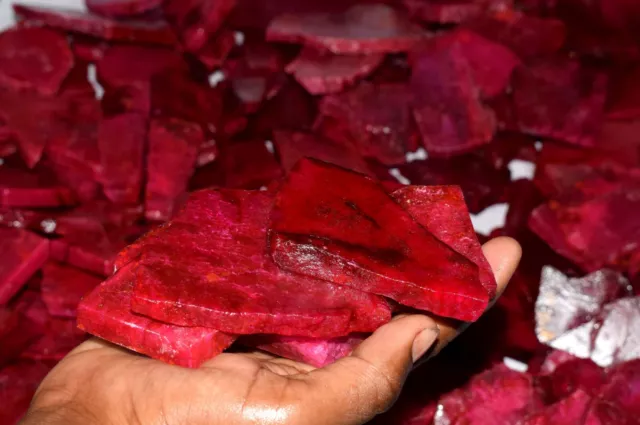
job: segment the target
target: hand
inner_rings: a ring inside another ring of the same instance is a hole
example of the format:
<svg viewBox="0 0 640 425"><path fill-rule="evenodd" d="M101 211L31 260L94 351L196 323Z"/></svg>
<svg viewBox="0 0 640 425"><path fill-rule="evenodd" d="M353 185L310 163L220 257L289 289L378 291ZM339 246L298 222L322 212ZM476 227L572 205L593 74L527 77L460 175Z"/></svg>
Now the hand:
<svg viewBox="0 0 640 425"><path fill-rule="evenodd" d="M143 357L100 340L94 339L83 343L58 364L38 389L23 425L91 424L128 425L160 424L165 425L234 425L257 424L318 425L351 425L362 424L390 407L398 396L407 375L415 363L427 353L435 353L457 335L458 330L451 322L419 315L397 317L379 329L350 355L322 369L261 353L221 354L195 370L181 368ZM521 256L520 246L509 238L497 238L484 245L483 250L494 271L501 293L514 271Z"/></svg>

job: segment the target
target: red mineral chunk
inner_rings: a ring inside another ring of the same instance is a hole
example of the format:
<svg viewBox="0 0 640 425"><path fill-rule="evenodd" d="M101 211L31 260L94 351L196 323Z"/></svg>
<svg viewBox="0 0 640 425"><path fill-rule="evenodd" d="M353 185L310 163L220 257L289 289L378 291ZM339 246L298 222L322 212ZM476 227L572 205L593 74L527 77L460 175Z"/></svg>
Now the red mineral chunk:
<svg viewBox="0 0 640 425"><path fill-rule="evenodd" d="M103 172L101 177L105 195L113 202L123 204L134 204L138 202L141 192L144 156L146 139L146 121L144 117L136 113L127 113L109 117L105 117L100 124L98 135L98 140L100 152L100 158Z"/></svg>
<svg viewBox="0 0 640 425"><path fill-rule="evenodd" d="M434 425L457 424L487 425L496 423L507 424L514 423L526 415L534 412L543 405L535 389L532 377L526 374L511 370L503 365L499 365L471 378L470 382L465 386L441 397L438 407L438 412L434 419Z"/></svg>
<svg viewBox="0 0 640 425"><path fill-rule="evenodd" d="M42 298L47 307L49 314L56 317L69 318L75 318L77 307L82 297L90 292L100 283L101 279L93 275L88 274L78 269L53 262L48 262L43 269L43 278L41 286Z"/></svg>
<svg viewBox="0 0 640 425"><path fill-rule="evenodd" d="M59 361L75 348L87 339L88 335L77 328L75 319L68 319L50 318L47 322L45 329L44 335L32 344L22 353L21 358L25 359L45 361L48 360Z"/></svg>
<svg viewBox="0 0 640 425"><path fill-rule="evenodd" d="M405 162L405 152L413 151L417 146L417 134L410 107L413 97L410 88L403 84L374 85L369 83L362 83L353 89L339 94L326 96L321 99L319 105L320 116L315 125L316 129L330 138L345 144L352 144L362 156L374 158L388 166Z"/></svg>
<svg viewBox="0 0 640 425"><path fill-rule="evenodd" d="M147 158L147 174L145 196L145 215L148 219L158 221L166 221L172 216L177 198L185 192L188 181L194 171L197 152L204 140L201 128L196 124L191 123L177 119L153 119L150 124L149 133L149 150Z"/></svg>
<svg viewBox="0 0 640 425"><path fill-rule="evenodd" d="M223 190L219 191L201 191L193 195L183 210L167 225L146 236L120 256L119 265L139 256L132 307L134 311L164 322L187 326L205 326L234 334L263 333L329 338L347 335L352 332L372 331L390 319L390 307L382 298L349 288L291 274L278 269L265 252L266 228L273 197L269 192ZM180 261L175 261L175 246L180 246Z"/></svg>
<svg viewBox="0 0 640 425"><path fill-rule="evenodd" d="M563 399L569 396L577 390L583 391L590 395L595 396L600 392L602 386L605 382L605 371L595 363L589 359L575 359L561 364L549 375L538 377L538 384L543 390L545 394L545 401L549 404Z"/></svg>
<svg viewBox="0 0 640 425"><path fill-rule="evenodd" d="M629 69L625 67L620 71L616 72L611 76L607 102L607 117L611 119L633 119L640 117L640 86L639 82L640 72L640 67L633 67Z"/></svg>
<svg viewBox="0 0 640 425"><path fill-rule="evenodd" d="M22 287L27 281L47 260L49 256L49 241L27 231L19 229L14 229L0 228L0 256L2 259L0 270L0 305L6 304Z"/></svg>
<svg viewBox="0 0 640 425"><path fill-rule="evenodd" d="M43 330L39 325L23 315L18 311L6 308L0 308L0 345L2 349L0 356L0 368L16 359L34 340L38 339Z"/></svg>
<svg viewBox="0 0 640 425"><path fill-rule="evenodd" d="M480 2L471 0L438 0L434 1L428 0L404 0L403 3L412 16L426 22L447 24L450 23L458 23L463 22L481 13L483 8Z"/></svg>
<svg viewBox="0 0 640 425"><path fill-rule="evenodd" d="M175 45L175 37L168 24L163 20L155 18L135 20L115 20L88 13L62 8L36 7L16 4L12 7L19 18L30 23L36 23L62 30L92 36L109 41L130 42L149 44Z"/></svg>
<svg viewBox="0 0 640 425"><path fill-rule="evenodd" d="M344 56L320 53L311 48L306 48L291 62L286 66L286 72L293 75L296 80L310 93L314 95L341 92L347 87L353 85L356 80L366 77L374 71L383 61L385 55L379 54L373 54L349 56Z"/></svg>
<svg viewBox="0 0 640 425"><path fill-rule="evenodd" d="M409 186L394 191L391 195L416 221L441 241L478 266L480 277L480 281L491 298L495 297L497 287L493 272L482 251L481 245L477 238L467 210L462 192L458 186Z"/></svg>
<svg viewBox="0 0 640 425"><path fill-rule="evenodd" d="M519 425L569 425L582 424L592 401L592 397L582 390L578 390L566 398L561 400L556 403L549 406L522 421L518 422Z"/></svg>
<svg viewBox="0 0 640 425"><path fill-rule="evenodd" d="M537 63L527 68L519 68L513 74L513 98L518 130L529 135L553 138L581 146L593 146L599 133L604 116L603 112L606 94L607 80L605 75L583 68L577 61L563 60L552 60Z"/></svg>
<svg viewBox="0 0 640 425"><path fill-rule="evenodd" d="M314 158L365 174L372 174L363 158L356 152L352 146L344 144L339 144L332 140L311 133L279 131L273 133L274 140L281 164L285 170L290 170L298 161L304 157Z"/></svg>
<svg viewBox="0 0 640 425"><path fill-rule="evenodd" d="M246 344L279 356L321 368L328 365L339 359L349 355L357 345L359 345L364 339L366 335L358 334L332 339L319 339L273 335L257 336L247 337Z"/></svg>
<svg viewBox="0 0 640 425"><path fill-rule="evenodd" d="M536 332L539 340L544 343L550 343L555 339L572 329L587 322L599 313L603 306L614 300L630 293L629 282L620 274L610 270L600 270L582 278L569 278L559 271L547 265L543 270L540 285L540 291L536 304Z"/></svg>
<svg viewBox="0 0 640 425"><path fill-rule="evenodd" d="M163 0L85 0L85 3L88 10L96 14L108 17L123 18L133 17L155 9L161 6Z"/></svg>
<svg viewBox="0 0 640 425"><path fill-rule="evenodd" d="M304 159L291 171L278 194L272 214L271 229L271 251L277 265L295 272L386 296L403 304L440 315L470 321L476 320L486 307L489 296L479 280L477 266L441 242L415 222L412 217L390 198L378 183L362 175L316 161Z"/></svg>
<svg viewBox="0 0 640 425"><path fill-rule="evenodd" d="M12 89L26 89L33 90L44 95L54 95L59 89L64 79L73 66L74 58L68 43L64 35L45 28L29 28L19 27L0 33L0 85Z"/></svg>
<svg viewBox="0 0 640 425"><path fill-rule="evenodd" d="M279 16L271 22L267 30L267 37L268 41L303 44L321 49L325 49L337 54L362 54L404 52L413 48L427 37L427 33L419 26L409 21L403 13L383 4L360 4L352 7L340 14L318 13L287 14Z"/></svg>
<svg viewBox="0 0 640 425"><path fill-rule="evenodd" d="M130 349L163 361L188 367L197 367L205 361L220 353L234 342L235 337L215 330L198 327L182 327L165 324L130 312L131 292L135 277L131 268L124 268L102 284L83 300L78 309L78 326L89 333Z"/></svg>
<svg viewBox="0 0 640 425"><path fill-rule="evenodd" d="M628 413L637 418L640 413L640 360L633 360L613 367L608 372L608 382L600 393L599 398L605 402L618 405Z"/></svg>
<svg viewBox="0 0 640 425"><path fill-rule="evenodd" d="M0 370L0 398L3 402L3 407L0 411L0 423L10 425L17 424L26 412L37 389L41 382L50 370L50 367L38 362L21 361Z"/></svg>

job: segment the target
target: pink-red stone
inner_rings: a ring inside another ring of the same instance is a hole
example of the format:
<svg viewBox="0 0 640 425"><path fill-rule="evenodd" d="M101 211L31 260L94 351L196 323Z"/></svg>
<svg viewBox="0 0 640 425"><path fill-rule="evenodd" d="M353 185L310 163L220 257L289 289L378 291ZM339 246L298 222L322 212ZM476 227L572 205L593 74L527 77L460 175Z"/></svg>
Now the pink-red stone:
<svg viewBox="0 0 640 425"><path fill-rule="evenodd" d="M22 287L33 274L43 266L49 257L49 241L33 233L19 229L14 229L0 228L0 255L2 259L0 270L0 305L6 304Z"/></svg>
<svg viewBox="0 0 640 425"><path fill-rule="evenodd" d="M98 277L84 272L78 269L60 264L55 262L49 262L43 268L43 277L41 285L42 298L47 307L49 314L55 317L68 318L75 318L77 314L77 307L82 298L94 289L102 280Z"/></svg>

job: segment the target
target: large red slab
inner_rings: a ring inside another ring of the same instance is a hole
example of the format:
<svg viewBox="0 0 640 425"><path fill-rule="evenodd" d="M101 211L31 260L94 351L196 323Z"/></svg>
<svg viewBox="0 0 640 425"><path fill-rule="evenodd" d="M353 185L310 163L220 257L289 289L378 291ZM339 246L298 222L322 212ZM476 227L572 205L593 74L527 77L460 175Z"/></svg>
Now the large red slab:
<svg viewBox="0 0 640 425"><path fill-rule="evenodd" d="M77 307L83 296L90 292L102 281L99 277L86 273L78 269L53 262L49 262L43 268L43 279L41 284L42 298L47 307L48 313L55 317L70 318L75 318L77 314Z"/></svg>
<svg viewBox="0 0 640 425"><path fill-rule="evenodd" d="M15 90L32 90L45 95L54 95L59 89L63 81L73 66L74 58L68 43L64 35L48 29L40 28L22 28L18 27L0 33L0 85Z"/></svg>
<svg viewBox="0 0 640 425"><path fill-rule="evenodd" d="M266 253L267 224L273 197L269 192L222 190L196 192L183 209L169 224L147 235L120 255L118 262L119 266L138 258L135 289L132 301L133 311L170 323L186 326L205 326L235 334L262 333L316 337L338 337L354 332L372 331L390 319L390 307L382 298L346 287L296 275L278 269Z"/></svg>
<svg viewBox="0 0 640 425"><path fill-rule="evenodd" d="M205 361L220 353L234 341L235 337L215 330L198 327L180 327L158 322L130 312L131 293L135 277L131 267L121 270L102 284L83 300L78 309L78 326L89 333L130 349L163 361L187 367L198 367Z"/></svg>
<svg viewBox="0 0 640 425"><path fill-rule="evenodd" d="M294 272L386 296L403 304L440 315L470 321L477 319L486 307L489 296L479 280L478 269L476 265L444 244L423 228L372 179L325 163L304 159L292 170L281 187L272 212L270 246L273 257L278 265Z"/></svg>
<svg viewBox="0 0 640 425"><path fill-rule="evenodd" d="M390 53L407 51L421 42L427 37L427 32L417 25L413 23L401 12L383 4L363 4L354 6L339 14L319 13L297 14L288 14L279 16L271 22L267 30L267 40L277 42L285 42L303 44L320 49L325 49L337 54L349 54Z"/></svg>
<svg viewBox="0 0 640 425"><path fill-rule="evenodd" d="M50 370L50 367L38 362L22 361L0 370L0 398L3 402L3 407L0 411L0 423L10 425L17 424L26 412L37 389L41 382Z"/></svg>
<svg viewBox="0 0 640 425"><path fill-rule="evenodd" d="M43 266L49 256L49 241L25 230L15 229L0 228L0 256L2 259L0 270L0 305L6 304L21 288L34 273Z"/></svg>

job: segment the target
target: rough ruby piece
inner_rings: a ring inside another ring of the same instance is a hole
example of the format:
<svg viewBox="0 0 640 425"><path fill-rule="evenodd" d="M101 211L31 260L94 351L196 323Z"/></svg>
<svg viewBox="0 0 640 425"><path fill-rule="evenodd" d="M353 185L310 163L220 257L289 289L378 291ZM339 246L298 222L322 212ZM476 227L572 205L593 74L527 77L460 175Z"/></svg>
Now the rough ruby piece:
<svg viewBox="0 0 640 425"><path fill-rule="evenodd" d="M187 326L204 326L235 334L263 333L327 338L343 336L353 332L366 332L374 330L390 319L390 307L382 298L346 287L287 273L278 269L265 252L265 246L268 218L274 196L268 192L252 191L223 190L196 192L183 209L170 223L146 236L120 256L119 264L139 258L136 273L136 283L131 306L134 311L164 322Z"/></svg>
<svg viewBox="0 0 640 425"><path fill-rule="evenodd" d="M410 104L414 99L409 87L404 84L395 84L375 85L363 82L351 90L338 94L325 96L320 100L319 107L320 116L315 125L316 129L330 138L345 144L352 144L362 156L374 158L384 164L391 165L405 162L405 152L414 151L417 143L417 134L411 113Z"/></svg>
<svg viewBox="0 0 640 425"><path fill-rule="evenodd" d="M623 409L629 414L636 417L640 414L640 394L638 391L638 385L640 385L640 360L632 360L613 367L608 372L607 383L600 393L599 398L606 402L617 405Z"/></svg>
<svg viewBox="0 0 640 425"><path fill-rule="evenodd" d="M585 69L578 62L569 60L546 60L524 68L519 68L514 73L512 82L514 105L518 128L521 132L535 136L547 137L582 146L593 146L599 134L604 116L604 107L606 95L607 79L604 74Z"/></svg>
<svg viewBox="0 0 640 425"><path fill-rule="evenodd" d="M236 0L221 0L217 1L199 0L181 1L183 0L168 0L163 3L163 8L164 14L174 27L179 34L183 45L188 51L194 52L202 49L210 38L216 34L236 4Z"/></svg>
<svg viewBox="0 0 640 425"><path fill-rule="evenodd" d="M70 319L50 318L47 322L44 335L32 344L21 354L21 358L26 359L45 361L47 360L58 361L64 357L71 351L87 339L88 335L77 328L75 319Z"/></svg>
<svg viewBox="0 0 640 425"><path fill-rule="evenodd" d="M104 186L104 192L108 199L115 203L124 204L136 204L140 197L142 186L143 162L146 139L146 119L138 113L126 113L110 117L105 117L100 124L98 138L102 168L102 182Z"/></svg>
<svg viewBox="0 0 640 425"><path fill-rule="evenodd" d="M434 425L441 425L457 423L463 423L477 425L486 425L498 423L505 424L514 423L526 415L534 412L543 405L534 387L533 378L529 375L511 370L500 364L471 378L470 382L463 387L441 397L438 406L438 413L434 419Z"/></svg>
<svg viewBox="0 0 640 425"><path fill-rule="evenodd" d="M71 46L76 60L86 62L98 62L103 58L105 53L109 46L105 41L89 36L85 36L77 34L72 37L72 42Z"/></svg>
<svg viewBox="0 0 640 425"><path fill-rule="evenodd" d="M123 18L134 17L156 9L161 6L163 0L85 0L85 3L88 10L98 15L116 18Z"/></svg>
<svg viewBox="0 0 640 425"><path fill-rule="evenodd" d="M438 0L434 1L426 0L404 0L403 3L408 10L411 16L426 22L446 24L463 22L479 14L484 10L480 2L469 0Z"/></svg>
<svg viewBox="0 0 640 425"><path fill-rule="evenodd" d="M314 160L303 159L291 171L279 191L272 214L271 227L271 252L276 263L283 268L305 275L389 297L402 304L443 316L470 321L476 320L486 308L489 296L479 280L477 266L440 241L417 223L401 206L394 202L379 184L366 176Z"/></svg>
<svg viewBox="0 0 640 425"><path fill-rule="evenodd" d="M496 130L497 126L494 113L482 103L480 98L482 83L475 81L471 63L460 53L463 49L455 49L447 43L439 43L434 41L418 51L413 58L414 65L412 70L411 85L416 101L414 106L413 114L422 138L422 142L429 154L446 157L463 153L490 142ZM491 71L485 67L478 67L477 76L489 76ZM487 87L495 91L495 82L490 82ZM456 40L449 35L445 35L445 40ZM462 39L467 38L464 33L457 33L462 35ZM497 64L502 65L498 60Z"/></svg>
<svg viewBox="0 0 640 425"><path fill-rule="evenodd" d="M0 85L13 89L29 89L48 96L53 95L58 91L64 79L72 68L74 61L72 52L64 35L45 28L29 28L20 27L0 32Z"/></svg>
<svg viewBox="0 0 640 425"><path fill-rule="evenodd" d="M130 312L131 293L135 277L131 268L125 268L104 282L82 301L78 310L78 326L89 333L135 351L166 362L194 368L223 351L234 341L235 337L215 330L198 327L180 327L158 322Z"/></svg>
<svg viewBox="0 0 640 425"><path fill-rule="evenodd" d="M353 6L342 13L336 14L323 13L291 14L281 15L271 22L267 30L267 40L274 42L284 42L302 44L337 54L360 54L406 52L427 38L427 33L419 26L411 22L403 13L383 4L362 4Z"/></svg>
<svg viewBox="0 0 640 425"><path fill-rule="evenodd" d="M16 359L29 345L41 335L42 331L40 326L16 310L7 308L0 308L0 346L2 346L2 352L0 356L0 368Z"/></svg>
<svg viewBox="0 0 640 425"><path fill-rule="evenodd" d="M528 232L528 219L532 211L542 203L544 199L532 181L528 179L519 179L512 182L507 189L506 200L509 206L505 220L504 228L505 233L514 236L526 235Z"/></svg>
<svg viewBox="0 0 640 425"><path fill-rule="evenodd" d="M547 404L553 403L571 395L574 391L581 390L593 396L597 396L606 380L605 377L605 371L599 366L589 359L576 359L560 364L551 375L542 376L538 378L538 384L544 391Z"/></svg>
<svg viewBox="0 0 640 425"><path fill-rule="evenodd" d="M44 364L38 362L20 361L0 370L0 398L3 402L3 407L0 411L0 423L10 425L17 424L27 411L30 405L32 399L40 383L49 372L51 368Z"/></svg>
<svg viewBox="0 0 640 425"><path fill-rule="evenodd" d="M607 101L607 105L606 112L609 119L621 120L634 119L640 117L640 84L637 82L640 75L640 67L633 67L628 70L626 66L623 70L616 72L611 75Z"/></svg>
<svg viewBox="0 0 640 425"><path fill-rule="evenodd" d="M274 141L280 161L284 169L288 170L292 169L299 160L305 157L317 159L365 174L372 174L365 161L355 150L352 146L344 144L339 144L334 141L312 133L282 131L278 131L273 134Z"/></svg>
<svg viewBox="0 0 640 425"><path fill-rule="evenodd" d="M577 390L566 398L559 401L553 404L517 423L521 425L568 425L583 424L588 411L593 399L589 394L581 390Z"/></svg>
<svg viewBox="0 0 640 425"><path fill-rule="evenodd" d="M478 213L491 205L502 201L503 196L510 181L510 174L506 168L496 169L484 159L473 155L464 155L448 159L429 158L423 161L414 161L399 167L400 172L414 185L460 185L467 205L471 213Z"/></svg>
<svg viewBox="0 0 640 425"><path fill-rule="evenodd" d="M82 297L92 291L101 281L101 279L93 275L84 272L78 269L53 262L48 262L43 269L43 277L41 285L42 298L47 307L49 314L55 317L68 318L75 318L77 314L77 307Z"/></svg>
<svg viewBox="0 0 640 425"><path fill-rule="evenodd" d="M290 74L310 93L314 95L341 92L347 87L353 85L355 81L368 76L383 62L384 54L373 54L349 56L344 56L320 53L311 48L306 48L291 62L286 66L286 72Z"/></svg>
<svg viewBox="0 0 640 425"><path fill-rule="evenodd" d="M283 171L273 155L267 148L263 140L237 141L220 147L219 158L214 162L198 169L190 183L191 189L198 189L216 186L220 187L250 189L259 189L282 177Z"/></svg>
<svg viewBox="0 0 640 425"><path fill-rule="evenodd" d="M480 277L480 281L491 299L496 296L497 286L493 272L483 253L481 245L477 238L460 188L456 186L407 186L391 193L392 197L420 224L442 242L478 266Z"/></svg>
<svg viewBox="0 0 640 425"><path fill-rule="evenodd" d="M331 339L319 339L273 335L255 336L249 337L243 342L248 345L288 359L307 364L320 368L328 365L348 355L364 340L366 336L362 334L354 334L343 337Z"/></svg>
<svg viewBox="0 0 640 425"><path fill-rule="evenodd" d="M165 221L172 217L177 198L186 191L188 180L194 171L198 149L204 140L204 136L199 125L178 119L153 119L150 124L149 133L149 151L147 157L147 174L145 194L145 215L148 219L156 221Z"/></svg>
<svg viewBox="0 0 640 425"><path fill-rule="evenodd" d="M526 60L550 55L558 51L564 44L566 36L565 24L557 19L543 18L519 12L512 8L492 13L479 15L463 24L464 28L468 28L489 39L506 46L513 50L517 55Z"/></svg>
<svg viewBox="0 0 640 425"><path fill-rule="evenodd" d="M593 340L593 349L591 353L591 359L602 367L618 364L640 358L640 349L636 342L636 331L640 325L640 297L623 298L608 304L600 314L600 317L593 321L598 325L597 334Z"/></svg>
<svg viewBox="0 0 640 425"><path fill-rule="evenodd" d="M49 257L49 241L25 230L17 229L0 228L0 253L2 259L0 270L0 305L6 304L22 287L33 274L42 267Z"/></svg>
<svg viewBox="0 0 640 425"><path fill-rule="evenodd" d="M222 66L236 46L236 37L235 32L228 29L223 29L213 37L210 38L203 48L198 51L193 53L200 63L204 65L208 71L214 71Z"/></svg>
<svg viewBox="0 0 640 425"><path fill-rule="evenodd" d="M96 37L105 40L115 42L132 42L146 44L175 45L175 37L169 25L163 20L155 18L135 20L115 20L88 13L62 8L36 7L16 4L12 7L19 18L30 23L38 23L52 28Z"/></svg>
<svg viewBox="0 0 640 425"><path fill-rule="evenodd" d="M581 278L569 278L559 271L549 266L545 266L542 271L539 296L536 302L536 333L540 342L550 344L555 339L572 329L587 322L599 313L603 306L616 299L630 294L629 282L620 274L611 270L603 269Z"/></svg>

